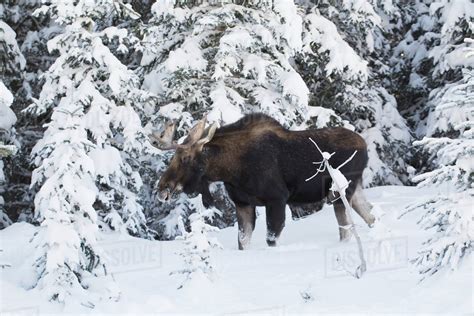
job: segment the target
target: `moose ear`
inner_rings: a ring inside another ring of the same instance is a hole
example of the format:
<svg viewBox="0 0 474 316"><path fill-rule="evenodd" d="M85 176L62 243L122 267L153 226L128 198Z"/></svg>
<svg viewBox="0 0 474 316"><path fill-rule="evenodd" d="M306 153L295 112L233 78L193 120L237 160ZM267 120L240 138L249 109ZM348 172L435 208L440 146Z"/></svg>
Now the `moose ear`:
<svg viewBox="0 0 474 316"><path fill-rule="evenodd" d="M203 134L203 136L197 143L198 147L199 145L199 150L202 150L203 146L212 140L216 131L218 124L216 123L214 123L206 129Z"/></svg>

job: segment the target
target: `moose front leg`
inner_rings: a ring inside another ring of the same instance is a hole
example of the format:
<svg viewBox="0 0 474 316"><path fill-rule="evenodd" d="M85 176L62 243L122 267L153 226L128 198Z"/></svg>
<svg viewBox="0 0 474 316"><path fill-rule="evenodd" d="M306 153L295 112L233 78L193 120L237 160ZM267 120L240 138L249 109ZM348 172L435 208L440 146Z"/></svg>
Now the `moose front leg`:
<svg viewBox="0 0 474 316"><path fill-rule="evenodd" d="M253 231L255 227L256 215L255 206L246 205L244 206L240 205L236 205L237 212L238 228L238 244L239 250L243 250L247 248L250 242Z"/></svg>
<svg viewBox="0 0 474 316"><path fill-rule="evenodd" d="M273 201L266 204L266 212L267 234L267 242L268 246L272 247L276 246L276 242L280 235L284 227L285 223L285 212L286 202L282 201Z"/></svg>

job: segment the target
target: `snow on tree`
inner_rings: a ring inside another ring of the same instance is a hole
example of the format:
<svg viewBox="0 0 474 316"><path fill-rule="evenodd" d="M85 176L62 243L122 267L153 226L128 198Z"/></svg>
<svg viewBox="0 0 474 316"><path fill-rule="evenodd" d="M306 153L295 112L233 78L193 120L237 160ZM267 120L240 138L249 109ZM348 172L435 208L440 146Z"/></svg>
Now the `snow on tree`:
<svg viewBox="0 0 474 316"><path fill-rule="evenodd" d="M13 96L9 90L5 86L1 80L0 82L0 134L1 138L0 139L0 228L4 228L12 223L11 219L9 217L6 213L4 207L5 201L1 194L3 190L2 187L6 182L6 178L4 172L4 164L2 159L16 153L17 147L13 145L5 145L1 140L6 137L2 135L3 132L8 133L16 121L16 116L10 108L10 106L13 101Z"/></svg>
<svg viewBox="0 0 474 316"><path fill-rule="evenodd" d="M141 63L145 70L145 87L160 96L167 112L179 113L182 117L181 127L190 126L199 113L209 112L209 120L230 123L236 121L245 113L259 111L268 113L287 126L302 122L305 118L308 92L305 84L287 60L301 45L301 20L296 11L296 6L290 1L276 1L273 8L267 4L245 6L230 4L219 6L204 5L189 8L170 1L158 1L152 8L154 15L151 26L146 30L143 57Z"/></svg>
<svg viewBox="0 0 474 316"><path fill-rule="evenodd" d="M388 49L388 44L383 34L385 25L370 1L347 1L341 2L319 1L317 5L305 4L307 13L304 17L303 38L303 47L296 60L299 70L310 90L310 117L308 124L313 127L338 126L346 126L362 134L368 143L369 159L368 167L364 173L364 185L387 184L399 184L408 180L405 174L406 164L403 158L411 138L406 123L397 111L397 101L385 88L383 79L389 75L389 70L385 62L384 51ZM385 12L384 17L393 13L393 8L376 8Z"/></svg>
<svg viewBox="0 0 474 316"><path fill-rule="evenodd" d="M293 2L286 0L273 1L273 5L265 2L253 2L240 5L229 3L220 5L204 4L198 6L190 3L161 0L155 3L152 8L153 17L144 31L143 48L143 56L141 62L145 88L158 96L160 109L154 124L157 128L171 118L178 120L178 137L182 137L203 114L207 113L209 120L227 124L235 121L247 113L256 112L264 112L275 118L286 126L296 126L306 121L307 113L308 88L288 60L301 48L301 19ZM178 218L184 213L188 213L185 200L180 200L172 209L166 210L170 214L161 221L165 226L169 225L173 228L163 228L169 232L176 232ZM224 196L222 186L217 186L218 196ZM229 206L225 200L220 204Z"/></svg>
<svg viewBox="0 0 474 316"><path fill-rule="evenodd" d="M12 94L2 81L0 81L0 132L5 133L10 132L10 130L16 122L17 119L15 114L10 107L13 101L13 96Z"/></svg>
<svg viewBox="0 0 474 316"><path fill-rule="evenodd" d="M12 28L4 22L0 21L0 116L0 228L4 228L12 223L5 209L5 202L2 196L8 184L8 180L4 170L4 163L3 159L17 152L17 144L13 127L17 120L17 117L11 108L14 98L9 88L13 84L17 77L21 77L21 73L25 67L25 60L20 50L16 39L16 35Z"/></svg>
<svg viewBox="0 0 474 316"><path fill-rule="evenodd" d="M10 107L14 100L13 95L10 90L13 81L22 76L22 72L25 67L25 59L19 48L18 44L16 40L16 35L12 28L4 22L0 20L0 91L0 130L1 141L8 136L3 133L9 133L17 119L15 114Z"/></svg>
<svg viewBox="0 0 474 316"><path fill-rule="evenodd" d="M65 12L57 15L57 22L71 21L71 24L67 24L63 33L57 36L48 43L50 51L59 51L59 57L44 76L45 82L39 98L28 110L34 113L42 114L50 110L57 111L56 100L71 91L74 102L85 111L82 124L88 133L88 137L95 145L86 151L94 162L98 185L100 189L97 202L103 218L111 228L119 230L125 229L135 235L144 236L148 234L144 220L142 209L137 200L137 194L142 182L137 171L132 169L129 162L138 159L143 151L149 150L147 138L141 126L139 114L148 98L148 94L138 88L139 82L137 77L115 57L103 41L116 39L121 43L117 49L123 51L128 50L124 43L133 42L133 37L128 35L126 30L113 27L107 27L100 30L91 17L97 18L107 11L115 9L113 1L104 1L101 5L89 4L79 10L73 2L68 3L69 9L61 8L67 3L61 2L61 6L50 6L51 11ZM75 16L76 12L80 12L81 16Z"/></svg>
<svg viewBox="0 0 474 316"><path fill-rule="evenodd" d="M452 270L457 268L461 260L471 254L474 247L474 219L472 211L472 203L474 199L474 190L472 186L474 179L474 166L472 160L474 153L474 140L472 126L474 125L471 120L468 130L462 131L460 136L456 140L447 137L433 138L426 137L422 140L415 142L415 146L422 146L423 150L427 151L433 164L433 170L414 177L413 182L419 182L419 186L438 187L438 196L422 200L410 206L406 211L422 210L423 214L418 223L422 228L431 230L432 234L424 243L423 247L419 251L414 261L420 273L424 275L431 275L447 267Z"/></svg>
<svg viewBox="0 0 474 316"><path fill-rule="evenodd" d="M413 181L418 182L420 186L438 187L439 194L435 197L421 201L409 207L408 211L420 209L424 212L418 224L425 229L430 229L433 233L424 243L424 247L420 250L414 261L418 267L421 274L434 274L446 266L452 269L456 269L460 260L471 254L474 246L474 219L472 211L472 203L474 199L474 190L472 185L474 181L474 166L472 160L474 153L474 142L473 131L474 121L471 119L457 126L454 130L459 132L458 138L440 137L425 137L420 141L416 141L413 145L421 147L429 156L431 170L414 177ZM443 99L449 103L463 95L462 93L454 93L451 100L446 94ZM470 92L471 104L470 108L471 114L474 110L474 93ZM474 80L471 84L471 92L474 87ZM442 107L443 103L438 101L438 106ZM459 84L454 86L459 89Z"/></svg>
<svg viewBox="0 0 474 316"><path fill-rule="evenodd" d="M412 121L416 122L415 131L419 137L436 133L436 129L446 133L455 126L448 126L446 120L454 116L457 121L461 122L465 120L462 113L468 113L469 102L462 102L457 106L462 107L465 111L457 111L457 107L451 106L446 106L436 109L438 100L445 94L442 89L453 89L453 84L462 85L473 79L471 73L474 62L472 51L473 44L472 39L473 27L471 21L473 17L473 5L468 1L461 0L453 2L441 0L429 2L419 1L415 2L413 21L407 33L394 50L393 63L396 73L400 77L402 88L405 92L407 101L411 107L407 106ZM436 127L437 118L441 118L440 125ZM466 91L469 86L463 86Z"/></svg>
<svg viewBox="0 0 474 316"><path fill-rule="evenodd" d="M209 279L211 278L215 269L211 254L211 249L221 247L221 246L215 237L209 237L208 234L214 232L218 232L219 229L206 223L206 220L211 220L215 214L215 210L210 209L206 209L202 203L202 199L200 195L196 197L188 200L189 206L196 211L189 216L190 224L191 228L189 233L185 230L184 225L183 218L180 218L180 224L179 225L183 235L177 238L183 240L184 250L178 254L183 258L184 264L184 268L173 273L180 274L184 274L185 278L179 288L184 287L187 283L198 275L198 281L201 282L203 276Z"/></svg>
<svg viewBox="0 0 474 316"><path fill-rule="evenodd" d="M23 111L31 102L32 96L39 93L41 82L40 75L47 69L54 57L47 56L46 43L59 29L59 25L50 25L48 17L33 17L32 13L40 4L41 0L24 0L20 1L8 0L0 2L0 20L9 25L16 34L16 43L12 45L4 45L0 39L0 76L7 87L15 97L10 109L16 113L18 122L10 134L10 141L15 143L18 149L14 159L5 159L4 164L4 169L8 179L8 185L3 187L3 192L5 199L5 208L9 216L14 222L19 221L34 222L33 209L34 193L30 189L32 165L30 157L31 149L42 134L43 117L33 118ZM4 33L0 32L0 37L11 32Z"/></svg>
<svg viewBox="0 0 474 316"><path fill-rule="evenodd" d="M33 152L41 162L33 173L32 184L42 184L35 197L35 209L37 218L42 228L34 241L38 250L35 254L38 277L37 283L32 286L44 292L48 299L64 303L68 297L83 297L89 286L86 280L92 276L106 276L106 270L97 247L97 214L93 207L98 191L95 182L94 162L87 154L90 147L94 147L93 143L88 140L87 133L83 123L84 111L78 104L73 92L69 91L61 100L53 114L44 138L36 145Z"/></svg>
<svg viewBox="0 0 474 316"><path fill-rule="evenodd" d="M2 75L2 79L7 86L9 86L13 80L18 80L19 76L21 79L21 73L25 66L26 60L21 52L16 39L16 35L12 28L9 25L2 21L0 21L0 68Z"/></svg>
<svg viewBox="0 0 474 316"><path fill-rule="evenodd" d="M442 0L429 2L420 1L416 3L416 16L405 38L395 50L395 54L402 55L404 59L395 63L400 74L408 70L407 80L413 95L417 98L416 106L411 109L412 120L417 123L415 131L420 140L413 143L420 153L421 173L412 179L421 186L441 187L439 195L427 200L420 201L408 208L409 211L420 209L424 211L419 223L424 229L430 229L433 233L418 254L414 261L422 275L430 275L442 270L445 265L455 270L460 260L472 252L474 236L472 205L474 193L472 186L474 167L472 162L474 139L473 135L474 119L474 44L472 40L474 11L474 4L469 1L450 1Z"/></svg>
<svg viewBox="0 0 474 316"><path fill-rule="evenodd" d="M131 12L129 7L118 2L105 0L98 2L52 1L38 10L35 14L49 14L63 27L63 31L47 43L49 51L58 54L58 58L44 75L44 85L38 98L27 110L36 115L52 115L44 136L35 146L32 153L36 167L33 174L32 186L38 189L35 199L35 215L43 228L35 239L37 247L36 260L38 280L34 286L44 290L51 300L62 302L73 297L97 290L103 296L111 297L116 294L107 293L110 282L96 282L93 277L107 276L100 249L97 245L97 232L101 220L112 229L143 237L150 237L138 195L142 182L139 173L131 167L131 162L139 159L141 153L148 150L148 140L141 126L141 121L138 115L148 98L148 94L139 89L139 81L135 74L118 60L104 42L114 40L119 42L117 49L123 52L127 50L126 44L134 43L135 39L124 29L107 26L108 19L118 18Z"/></svg>

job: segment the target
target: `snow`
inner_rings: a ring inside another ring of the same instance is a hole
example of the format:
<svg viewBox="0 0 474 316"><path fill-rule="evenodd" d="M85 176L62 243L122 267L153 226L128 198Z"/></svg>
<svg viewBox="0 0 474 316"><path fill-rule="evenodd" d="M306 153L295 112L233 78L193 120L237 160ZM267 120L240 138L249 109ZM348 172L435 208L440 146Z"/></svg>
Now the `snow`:
<svg viewBox="0 0 474 316"><path fill-rule="evenodd" d="M263 209L258 209L259 214L255 231L249 251L237 251L237 226L231 227L214 234L224 249L212 249L211 254L216 270L210 280L204 275L196 274L181 290L177 289L182 281L182 275L169 275L184 265L179 255L184 248L182 241L151 241L113 234L101 234L101 244L110 257L109 266L121 292L120 301L99 301L93 310L78 303L62 305L48 303L42 300L40 291L26 289L33 274L33 267L26 263L33 249L29 241L39 228L25 223L16 223L0 232L1 259L12 265L1 270L0 287L1 313L95 313L141 314L145 313L186 314L206 313L221 314L262 314L267 315L300 314L384 313L417 314L421 313L472 314L472 255L462 262L457 270L445 272L419 283L419 276L407 260L415 256L428 232L419 229L417 222L422 212L413 211L398 219L407 205L435 194L432 190L412 187L392 186L366 189L367 198L375 205L379 219L374 229L367 228L358 216L354 216L362 241L369 252L367 257L368 271L361 279L356 279L340 270L337 262L331 261L334 254L356 254L356 244L339 242L336 222L332 207L326 205L322 211L297 221L292 221L288 210L287 223L277 248L267 248L265 241L265 218ZM376 227L389 228L390 233L383 229Z"/></svg>
<svg viewBox="0 0 474 316"><path fill-rule="evenodd" d="M0 83L0 129L9 130L16 122L16 116L10 107L13 102L13 96L11 92L5 86L1 80Z"/></svg>
<svg viewBox="0 0 474 316"><path fill-rule="evenodd" d="M4 42L12 51L14 55L13 61L19 65L19 69L24 69L26 65L26 60L22 54L19 48L17 43L15 31L7 24L0 19L0 42Z"/></svg>
<svg viewBox="0 0 474 316"><path fill-rule="evenodd" d="M297 13L297 8L293 0L273 0L273 7L275 11L281 18L281 31L288 44L290 49L296 51L300 49L302 45L302 42L300 34L302 33L302 20L301 16Z"/></svg>
<svg viewBox="0 0 474 316"><path fill-rule="evenodd" d="M116 148L109 146L104 146L104 148L97 147L90 151L88 155L93 161L96 174L106 179L111 175L119 172L122 164L122 159L119 152Z"/></svg>
<svg viewBox="0 0 474 316"><path fill-rule="evenodd" d="M221 121L225 124L229 124L236 121L242 117L242 113L240 109L229 100L228 95L229 90L222 81L221 81L216 84L214 89L211 91L209 96L212 102L214 108L209 114L209 119L214 120L218 122Z"/></svg>
<svg viewBox="0 0 474 316"><path fill-rule="evenodd" d="M304 105L308 104L309 92L308 88L303 80L299 74L295 71L291 71L285 72L280 73L280 80L282 84L283 88L283 94L290 98L294 96L298 99L299 103ZM306 111L306 108L303 109Z"/></svg>
<svg viewBox="0 0 474 316"><path fill-rule="evenodd" d="M178 7L175 8L175 1L173 0L158 0L153 4L151 9L154 15L158 17L168 18L167 17L168 15L172 15L172 16L180 21L184 21L184 20L186 16L186 12L187 11L182 8Z"/></svg>
<svg viewBox="0 0 474 316"><path fill-rule="evenodd" d="M198 43L194 37L185 41L180 48L170 52L168 59L164 63L165 67L168 72L172 72L180 69L202 71L207 67L207 61L202 57L202 52Z"/></svg>
<svg viewBox="0 0 474 316"><path fill-rule="evenodd" d="M315 42L320 45L317 52L321 53L328 52L330 61L326 65L325 70L328 76L335 72L341 73L350 78L359 78L366 80L368 76L367 62L362 59L347 43L340 35L334 23L322 16L315 14L310 14L306 16L307 30L303 40L304 45L307 51L311 49L309 45L313 42Z"/></svg>
<svg viewBox="0 0 474 316"><path fill-rule="evenodd" d="M443 24L441 31L442 36L443 35L450 32L456 25L459 21L460 18L470 22L474 17L474 4L471 0L466 0L448 1L445 0L432 3L430 7L430 14L434 15L438 9L442 8L441 15L441 19L440 19ZM445 40L449 40L449 38L445 38Z"/></svg>
<svg viewBox="0 0 474 316"><path fill-rule="evenodd" d="M243 60L243 68L242 72L244 76L248 76L250 72L254 72L256 74L257 82L260 84L264 84L266 79L266 66L270 64L270 62L265 60L258 56L254 54L248 54Z"/></svg>
<svg viewBox="0 0 474 316"><path fill-rule="evenodd" d="M249 33L247 29L240 27L234 27L220 39L220 45L226 45L232 47L238 47L247 48L251 47L254 43L254 39L252 37Z"/></svg>

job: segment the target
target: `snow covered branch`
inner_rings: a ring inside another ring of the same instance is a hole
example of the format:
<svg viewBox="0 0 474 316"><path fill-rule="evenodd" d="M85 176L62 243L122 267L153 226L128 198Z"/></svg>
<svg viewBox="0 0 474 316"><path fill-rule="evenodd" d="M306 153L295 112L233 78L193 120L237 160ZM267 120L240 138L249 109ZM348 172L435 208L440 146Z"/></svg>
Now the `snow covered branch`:
<svg viewBox="0 0 474 316"><path fill-rule="evenodd" d="M322 161L313 163L319 165L320 165L316 173L311 177L305 180L308 182L318 175L318 174L327 170L332 180L330 191L343 201L348 222L348 227L342 227L343 229L347 229L351 231L357 241L359 256L361 263L358 267L353 275L357 278L360 278L366 271L366 261L365 261L363 249L360 237L355 227L351 213L353 210L346 196L346 190L349 186L349 182L339 169L351 161L357 152L356 151L344 162L336 168L333 168L329 162L329 159L336 153L323 152L312 138L308 139L313 143L320 153L323 159Z"/></svg>

